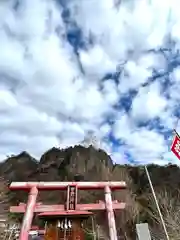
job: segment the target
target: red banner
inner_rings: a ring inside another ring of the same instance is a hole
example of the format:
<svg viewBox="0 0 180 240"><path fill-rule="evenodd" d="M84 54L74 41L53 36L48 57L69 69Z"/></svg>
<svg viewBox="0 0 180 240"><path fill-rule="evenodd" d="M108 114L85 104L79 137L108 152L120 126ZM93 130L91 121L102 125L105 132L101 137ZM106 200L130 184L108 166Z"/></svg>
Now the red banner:
<svg viewBox="0 0 180 240"><path fill-rule="evenodd" d="M171 151L175 154L178 159L180 160L180 136L176 133L174 137L173 142L171 147Z"/></svg>

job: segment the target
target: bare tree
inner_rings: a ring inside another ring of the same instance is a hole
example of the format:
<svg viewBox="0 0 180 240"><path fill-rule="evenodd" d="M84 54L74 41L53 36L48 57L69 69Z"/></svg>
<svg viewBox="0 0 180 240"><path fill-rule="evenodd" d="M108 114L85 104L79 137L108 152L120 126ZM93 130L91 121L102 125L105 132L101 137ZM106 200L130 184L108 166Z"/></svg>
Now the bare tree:
<svg viewBox="0 0 180 240"><path fill-rule="evenodd" d="M122 233L124 239L128 240L132 239L135 234L135 224L138 223L140 208L141 210L141 206L136 199L136 194L133 192L134 188L133 182L126 168L122 166L117 165L114 169L112 173L112 179L116 181L125 181L127 185L127 189L115 192L115 199L126 203L126 208L119 213L121 214L117 214L116 221L116 225L120 227L120 236Z"/></svg>
<svg viewBox="0 0 180 240"><path fill-rule="evenodd" d="M175 198L172 193L169 191L165 189L163 189L156 194L162 213L168 233L169 236L171 240L179 240L180 232L180 227L179 229L180 223L180 194L179 190L177 190L177 194ZM153 227L151 229L152 234L154 239L165 239L165 235L162 226L158 211L154 202L152 195L149 195L148 199L150 208L149 214L151 218L154 222L155 223Z"/></svg>
<svg viewBox="0 0 180 240"><path fill-rule="evenodd" d="M4 203L7 203L8 201L8 191L9 193L8 185L8 181L7 181L2 177L0 177L0 205Z"/></svg>

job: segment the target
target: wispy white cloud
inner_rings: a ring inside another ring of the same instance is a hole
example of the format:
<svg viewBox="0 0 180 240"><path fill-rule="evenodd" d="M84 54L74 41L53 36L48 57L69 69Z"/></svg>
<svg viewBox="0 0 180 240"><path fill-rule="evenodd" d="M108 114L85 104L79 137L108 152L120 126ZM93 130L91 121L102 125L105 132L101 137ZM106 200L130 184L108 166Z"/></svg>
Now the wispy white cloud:
<svg viewBox="0 0 180 240"><path fill-rule="evenodd" d="M140 88L138 93L134 99L132 106L132 117L135 119L139 120L139 121L152 119L156 117L159 117L159 114L164 112L166 105L167 107L167 102L166 98L161 95L160 90L160 84L158 83L153 83L149 86Z"/></svg>
<svg viewBox="0 0 180 240"><path fill-rule="evenodd" d="M180 4L179 0L163 1L149 0L125 1L103 0L93 0L89 1L75 0L65 1L62 7L61 2L37 0L11 1L0 1L0 117L0 160L4 159L6 155L15 154L25 150L38 157L49 148L53 146L65 147L81 142L88 132L94 132L98 140L98 144L106 150L116 162L125 163L131 160L141 163L155 163L164 164L170 162L179 163L169 150L171 132L177 120L179 95L179 65L178 52L180 48L180 37L179 33L180 19L178 11ZM72 38L76 39L72 45Z"/></svg>

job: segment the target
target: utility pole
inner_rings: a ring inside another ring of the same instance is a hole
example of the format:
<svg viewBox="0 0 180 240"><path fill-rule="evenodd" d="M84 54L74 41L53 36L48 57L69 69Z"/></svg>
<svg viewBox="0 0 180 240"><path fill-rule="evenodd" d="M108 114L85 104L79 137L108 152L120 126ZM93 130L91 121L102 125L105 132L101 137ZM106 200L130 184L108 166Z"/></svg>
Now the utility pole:
<svg viewBox="0 0 180 240"><path fill-rule="evenodd" d="M145 165L145 170L149 183L149 184L151 188L152 193L154 198L157 209L161 220L162 224L165 234L167 240L170 240L166 227L162 214L160 209L156 195L153 187L152 182L147 168Z"/></svg>

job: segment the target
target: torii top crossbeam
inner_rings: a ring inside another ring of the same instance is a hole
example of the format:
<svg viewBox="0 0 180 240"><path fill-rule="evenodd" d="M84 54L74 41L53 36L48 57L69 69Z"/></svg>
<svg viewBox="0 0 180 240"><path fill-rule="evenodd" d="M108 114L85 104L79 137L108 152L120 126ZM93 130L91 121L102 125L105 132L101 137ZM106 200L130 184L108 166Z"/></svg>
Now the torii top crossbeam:
<svg viewBox="0 0 180 240"><path fill-rule="evenodd" d="M13 182L11 183L9 188L12 190L23 190L30 189L33 187L35 187L40 190L61 190L65 189L69 186L75 186L79 189L83 190L98 189L103 189L107 186L110 187L111 190L118 190L126 188L126 183L122 181L120 182L114 182L110 181L108 182Z"/></svg>
<svg viewBox="0 0 180 240"><path fill-rule="evenodd" d="M126 188L126 182L113 182L109 181L107 182L12 182L9 187L12 190L29 190L29 194L28 201L23 211L23 207L23 206L12 207L11 209L16 208L19 212L24 211L25 212L20 234L20 240L28 240L28 233L31 227L34 212L38 211L38 207L36 202L39 190L63 190L67 189L67 195L66 210L68 211L70 210L75 212L79 205L79 210L84 210L81 208L85 208L89 210L93 210L94 209L99 210L106 209L108 219L110 240L117 240L117 235L114 214L114 209L121 209L125 207L125 203L124 205L117 202L113 203L111 195L111 190L120 190ZM98 190L103 188L105 196L105 200L104 204L86 204L83 207L81 204L77 204L77 190L89 190L91 189ZM58 204L56 210L61 210L59 209L63 207ZM41 210L45 208L45 205L41 205ZM48 211L53 207L51 206Z"/></svg>

